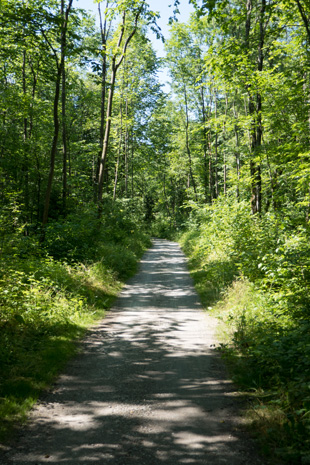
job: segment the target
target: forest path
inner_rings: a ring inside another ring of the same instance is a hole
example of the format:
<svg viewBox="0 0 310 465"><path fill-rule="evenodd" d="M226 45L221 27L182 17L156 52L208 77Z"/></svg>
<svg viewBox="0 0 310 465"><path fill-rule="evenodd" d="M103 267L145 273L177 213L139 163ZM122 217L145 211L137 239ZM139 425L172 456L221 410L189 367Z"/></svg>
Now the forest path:
<svg viewBox="0 0 310 465"><path fill-rule="evenodd" d="M156 239L151 249L143 256L139 273L129 281L112 310L100 324L91 330L82 345L81 354L72 361L51 392L33 410L28 425L22 433L17 446L6 455L5 464L32 465L51 464L80 465L178 465L261 464L244 432L238 414L238 398L217 353L213 348L215 320L203 312L186 266L186 260L177 243Z"/></svg>

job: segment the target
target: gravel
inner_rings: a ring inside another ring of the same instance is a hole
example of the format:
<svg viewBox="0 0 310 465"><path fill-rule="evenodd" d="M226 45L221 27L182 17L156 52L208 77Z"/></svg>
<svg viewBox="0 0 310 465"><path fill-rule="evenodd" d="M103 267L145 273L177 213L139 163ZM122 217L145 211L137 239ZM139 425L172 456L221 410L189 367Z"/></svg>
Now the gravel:
<svg viewBox="0 0 310 465"><path fill-rule="evenodd" d="M53 464L78 465L178 465L263 464L245 430L240 411L241 401L214 347L216 320L203 311L187 269L186 260L177 243L154 239L152 248L143 256L139 272L129 281L107 317L90 330L82 344L80 353L69 365L52 390L32 410L28 423L20 433L18 441L0 460L1 465L29 465Z"/></svg>

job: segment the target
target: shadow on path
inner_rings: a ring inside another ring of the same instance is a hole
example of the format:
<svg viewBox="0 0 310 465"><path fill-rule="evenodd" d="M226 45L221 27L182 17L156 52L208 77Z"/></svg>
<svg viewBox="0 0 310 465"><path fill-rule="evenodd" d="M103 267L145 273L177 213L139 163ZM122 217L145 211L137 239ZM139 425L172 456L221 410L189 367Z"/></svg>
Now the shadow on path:
<svg viewBox="0 0 310 465"><path fill-rule="evenodd" d="M51 393L34 409L32 417L15 450L8 453L4 463L24 465L49 463L55 465L91 464L118 465L134 464L145 465L189 465L224 464L236 465L261 463L239 428L236 406L238 402L231 383L226 377L217 353L210 347L213 343L214 321L203 313L186 266L186 261L177 244L155 239L153 247L144 255L139 273L128 283L108 317L92 330L82 345L82 354L72 362Z"/></svg>

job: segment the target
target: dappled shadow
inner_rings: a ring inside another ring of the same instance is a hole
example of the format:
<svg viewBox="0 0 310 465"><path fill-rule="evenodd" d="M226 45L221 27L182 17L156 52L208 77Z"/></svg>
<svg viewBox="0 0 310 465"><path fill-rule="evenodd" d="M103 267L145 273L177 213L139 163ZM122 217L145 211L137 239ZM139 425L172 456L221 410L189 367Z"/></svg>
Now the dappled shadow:
<svg viewBox="0 0 310 465"><path fill-rule="evenodd" d="M237 266L229 260L216 259L214 260L209 260L205 266L201 266L201 263L196 269L195 264L192 264L192 268L191 273L194 280L197 284L197 289L204 305L211 306L219 300L224 290L230 286L239 274Z"/></svg>
<svg viewBox="0 0 310 465"><path fill-rule="evenodd" d="M8 454L4 463L31 465L44 463L90 465L95 463L109 465L143 464L152 465L184 465L227 464L234 465L261 463L251 453L236 428L235 405L236 399L231 382L227 379L217 354L211 347L213 328L208 327L186 268L185 259L176 244L156 240L154 246L143 258L140 271L127 285L109 316L90 332L83 343L81 355L72 362L54 389L34 412L33 419L18 444L15 451Z"/></svg>

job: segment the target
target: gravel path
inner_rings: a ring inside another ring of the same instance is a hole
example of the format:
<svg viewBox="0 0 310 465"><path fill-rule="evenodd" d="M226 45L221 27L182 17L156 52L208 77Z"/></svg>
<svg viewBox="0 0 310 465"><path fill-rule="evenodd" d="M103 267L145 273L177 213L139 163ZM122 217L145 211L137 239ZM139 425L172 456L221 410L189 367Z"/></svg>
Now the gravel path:
<svg viewBox="0 0 310 465"><path fill-rule="evenodd" d="M262 464L242 429L242 423L238 417L238 397L231 382L227 377L217 353L213 348L215 320L203 313L186 266L186 260L177 243L156 239L152 247L143 257L139 273L129 281L109 315L90 332L82 347L83 351L68 367L67 372L61 376L54 390L33 409L28 426L22 433L17 446L6 455L3 464L28 465L54 464L77 465L177 465Z"/></svg>

